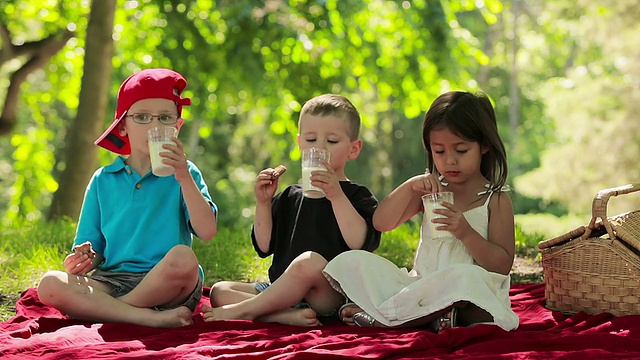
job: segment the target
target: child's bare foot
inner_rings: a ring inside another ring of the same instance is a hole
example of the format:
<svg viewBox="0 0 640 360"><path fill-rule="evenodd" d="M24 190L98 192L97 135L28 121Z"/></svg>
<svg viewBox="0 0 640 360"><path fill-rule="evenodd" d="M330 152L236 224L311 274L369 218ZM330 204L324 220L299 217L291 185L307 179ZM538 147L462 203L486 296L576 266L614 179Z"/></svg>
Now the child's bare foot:
<svg viewBox="0 0 640 360"><path fill-rule="evenodd" d="M317 314L312 308L297 309L293 308L289 308L279 312L261 317L259 320L265 322L275 322L288 325L311 327L320 326L322 325L317 318Z"/></svg>
<svg viewBox="0 0 640 360"><path fill-rule="evenodd" d="M189 325L194 323L191 310L185 306L181 306L175 309L165 310L161 311L153 310L155 313L150 325L151 326L159 328L174 328Z"/></svg>
<svg viewBox="0 0 640 360"><path fill-rule="evenodd" d="M244 320L254 320L254 318L248 315L237 312L236 309L235 304L230 304L215 308L205 305L202 306L203 316L204 321L210 322L208 321L231 320L235 319Z"/></svg>

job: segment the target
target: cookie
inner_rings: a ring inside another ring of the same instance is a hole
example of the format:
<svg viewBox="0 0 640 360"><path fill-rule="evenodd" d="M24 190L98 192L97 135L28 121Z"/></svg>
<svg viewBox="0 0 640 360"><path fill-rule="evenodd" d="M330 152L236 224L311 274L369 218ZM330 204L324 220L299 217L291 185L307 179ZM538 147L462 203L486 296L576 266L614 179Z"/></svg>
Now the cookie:
<svg viewBox="0 0 640 360"><path fill-rule="evenodd" d="M74 252L76 253L89 255L87 256L91 259L95 258L96 253L92 248L91 242L87 241L83 243L74 247Z"/></svg>
<svg viewBox="0 0 640 360"><path fill-rule="evenodd" d="M274 170L272 174L272 179L275 180L287 171L287 168L283 165L278 165Z"/></svg>

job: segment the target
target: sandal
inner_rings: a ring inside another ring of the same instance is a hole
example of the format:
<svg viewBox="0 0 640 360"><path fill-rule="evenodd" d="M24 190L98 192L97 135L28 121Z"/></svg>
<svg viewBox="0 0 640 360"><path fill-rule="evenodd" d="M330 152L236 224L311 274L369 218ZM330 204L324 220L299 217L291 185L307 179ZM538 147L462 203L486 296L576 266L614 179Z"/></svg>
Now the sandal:
<svg viewBox="0 0 640 360"><path fill-rule="evenodd" d="M362 310L359 306L352 302L347 302L340 307L338 311L338 316L341 321L342 322L347 325L351 326L355 325L353 318L355 314L347 317L344 316L343 313L344 310L350 308L358 309L358 310L362 311ZM349 321L346 320L349 319Z"/></svg>
<svg viewBox="0 0 640 360"><path fill-rule="evenodd" d="M360 327L373 327L376 320L370 315L364 311L363 311L361 307L356 304L352 302L347 302L338 309L338 315L341 321L345 324L351 326L356 325ZM361 310L350 317L344 317L343 312L346 308L351 308ZM347 321L348 318L352 319L351 321Z"/></svg>
<svg viewBox="0 0 640 360"><path fill-rule="evenodd" d="M364 311L362 311L353 315L353 321L357 326L362 327L373 327L375 323L376 320L370 315Z"/></svg>
<svg viewBox="0 0 640 360"><path fill-rule="evenodd" d="M438 334L445 330L458 326L457 321L457 313L458 309L454 307L449 311L445 313L431 323L431 328ZM355 321L355 315L354 318Z"/></svg>

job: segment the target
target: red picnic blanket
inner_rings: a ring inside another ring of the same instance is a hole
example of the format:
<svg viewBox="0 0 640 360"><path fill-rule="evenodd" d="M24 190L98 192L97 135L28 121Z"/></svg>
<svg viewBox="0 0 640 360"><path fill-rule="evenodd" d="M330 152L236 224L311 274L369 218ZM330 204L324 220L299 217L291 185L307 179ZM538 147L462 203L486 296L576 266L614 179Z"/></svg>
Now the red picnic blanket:
<svg viewBox="0 0 640 360"><path fill-rule="evenodd" d="M466 328L455 328L436 334L427 330L366 328L350 327L335 321L316 328L308 328L241 320L234 320L205 323L200 315L196 315L195 324L175 329L160 329L117 323L88 323L67 319L55 309L42 305L34 288L26 290L16 304L16 316L0 324L0 358L5 359L233 359L317 359L332 358L341 359L364 358L407 359L581 359L625 359L640 358L640 316L613 317L609 314L589 315L581 313L569 317L544 308L544 284L513 284L510 293L512 308L520 318L520 326L516 331L506 332L495 326L482 325ZM208 304L206 295L201 302Z"/></svg>

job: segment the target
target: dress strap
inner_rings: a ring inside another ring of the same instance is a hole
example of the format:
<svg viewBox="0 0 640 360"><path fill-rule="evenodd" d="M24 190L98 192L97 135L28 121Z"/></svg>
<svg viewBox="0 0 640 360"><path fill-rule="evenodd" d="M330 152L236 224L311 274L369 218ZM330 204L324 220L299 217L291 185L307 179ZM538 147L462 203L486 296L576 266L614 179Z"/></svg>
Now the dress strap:
<svg viewBox="0 0 640 360"><path fill-rule="evenodd" d="M484 206L486 206L489 202L494 192L506 192L511 191L511 188L507 185L502 186L500 189L496 190L492 190L490 184L484 184L487 189L487 190L482 191L477 194L479 196L487 194L489 194L486 201L485 200Z"/></svg>

